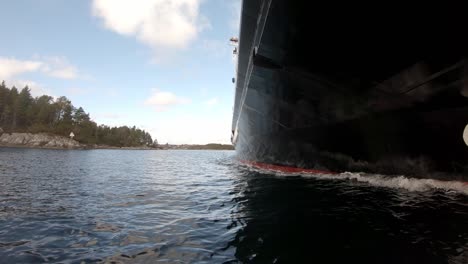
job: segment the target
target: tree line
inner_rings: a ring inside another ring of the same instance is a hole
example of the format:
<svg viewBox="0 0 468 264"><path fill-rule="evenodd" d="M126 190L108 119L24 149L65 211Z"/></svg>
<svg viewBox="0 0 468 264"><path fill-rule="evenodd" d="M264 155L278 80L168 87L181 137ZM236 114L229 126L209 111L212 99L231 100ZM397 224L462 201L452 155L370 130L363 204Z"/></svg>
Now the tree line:
<svg viewBox="0 0 468 264"><path fill-rule="evenodd" d="M213 143L208 143L210 144L200 145L188 145L187 144L186 149L193 150L234 150L234 148L232 145Z"/></svg>
<svg viewBox="0 0 468 264"><path fill-rule="evenodd" d="M87 144L96 144L122 147L153 146L155 142L149 133L134 126L132 127L123 126L119 127L111 127L103 125L99 125L91 120L90 115L81 107L76 108L69 99L64 96L55 99L51 96L45 95L33 98L30 90L27 86L19 91L15 86L8 88L3 81L0 85L0 127L6 132L24 132L37 133L41 132L50 133L66 136L73 132L77 141Z"/></svg>

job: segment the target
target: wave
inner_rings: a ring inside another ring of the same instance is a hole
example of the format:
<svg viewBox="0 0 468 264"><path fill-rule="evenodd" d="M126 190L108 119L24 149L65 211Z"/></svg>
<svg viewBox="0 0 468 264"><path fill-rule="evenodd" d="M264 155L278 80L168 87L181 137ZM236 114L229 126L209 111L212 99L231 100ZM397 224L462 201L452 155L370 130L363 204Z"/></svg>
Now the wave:
<svg viewBox="0 0 468 264"><path fill-rule="evenodd" d="M403 189L416 192L421 192L438 189L448 191L455 191L463 194L468 195L468 183L461 181L447 181L423 178L413 178L405 176L392 176L376 174L371 174L360 172L327 173L326 172L322 173L303 171L293 172L288 172L256 166L251 164L243 164L247 167L261 173L266 173L264 172L272 173L276 176L299 176L308 178L312 178L328 180L344 180L362 182L374 186L398 189Z"/></svg>

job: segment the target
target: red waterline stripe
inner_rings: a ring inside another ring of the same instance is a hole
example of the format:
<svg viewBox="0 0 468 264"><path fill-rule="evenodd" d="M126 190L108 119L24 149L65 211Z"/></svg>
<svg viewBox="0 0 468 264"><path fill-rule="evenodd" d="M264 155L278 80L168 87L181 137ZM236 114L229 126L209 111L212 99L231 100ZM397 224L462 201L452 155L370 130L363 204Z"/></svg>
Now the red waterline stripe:
<svg viewBox="0 0 468 264"><path fill-rule="evenodd" d="M301 173L322 174L338 174L337 172L325 171L323 170L307 169L295 167L276 165L258 162L252 161L241 160L242 163L248 165L258 168L268 170L283 172L288 173Z"/></svg>
<svg viewBox="0 0 468 264"><path fill-rule="evenodd" d="M309 169L300 168L296 167L284 166L270 164L258 162L253 161L241 160L241 163L255 167L260 169L269 170L288 173L301 173L322 174L330 174L334 175L340 173L334 172L321 170ZM464 181L460 182L464 185L468 185L468 182Z"/></svg>

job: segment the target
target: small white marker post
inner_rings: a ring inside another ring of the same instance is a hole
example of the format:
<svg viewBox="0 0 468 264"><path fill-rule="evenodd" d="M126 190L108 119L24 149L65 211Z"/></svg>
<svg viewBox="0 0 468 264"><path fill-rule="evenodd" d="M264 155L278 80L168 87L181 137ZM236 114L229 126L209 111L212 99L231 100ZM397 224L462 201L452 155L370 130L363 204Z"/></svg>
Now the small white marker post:
<svg viewBox="0 0 468 264"><path fill-rule="evenodd" d="M72 131L69 136L70 136L71 139L73 139L75 135L74 134Z"/></svg>

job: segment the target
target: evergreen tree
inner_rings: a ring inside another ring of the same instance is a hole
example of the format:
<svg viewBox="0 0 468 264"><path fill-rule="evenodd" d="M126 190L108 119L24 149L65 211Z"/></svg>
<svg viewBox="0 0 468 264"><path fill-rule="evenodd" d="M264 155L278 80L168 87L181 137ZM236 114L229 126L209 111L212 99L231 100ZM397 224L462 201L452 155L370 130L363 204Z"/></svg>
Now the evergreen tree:
<svg viewBox="0 0 468 264"><path fill-rule="evenodd" d="M8 102L9 93L10 91L6 86L4 81L2 81L2 83L0 85L0 127L5 126L6 110Z"/></svg>
<svg viewBox="0 0 468 264"><path fill-rule="evenodd" d="M7 107L7 118L12 129L16 129L17 123L18 103L18 92L17 87L13 86L10 91L9 96Z"/></svg>
<svg viewBox="0 0 468 264"><path fill-rule="evenodd" d="M79 125L84 122L90 121L90 119L89 114L86 113L82 107L79 107L75 112L73 116L73 120L76 125Z"/></svg>
<svg viewBox="0 0 468 264"><path fill-rule="evenodd" d="M22 129L28 127L30 124L32 120L33 113L32 112L32 105L33 99L31 95L30 90L28 86L25 86L21 91L18 96L17 101L17 124L18 128Z"/></svg>
<svg viewBox="0 0 468 264"><path fill-rule="evenodd" d="M30 89L26 86L20 92L13 86L10 90L3 81L0 85L0 127L6 131L11 132L46 132L58 134L66 136L73 131L75 135L75 139L82 143L91 144L101 144L120 147L149 146L154 146L157 141L152 139L149 133L134 126L111 127L103 125L99 126L91 120L90 115L81 107L76 109L68 98L62 96L55 100L52 97L45 95L35 98L31 96Z"/></svg>
<svg viewBox="0 0 468 264"><path fill-rule="evenodd" d="M37 113L34 120L33 126L36 128L34 132L38 131L49 131L52 127L54 123L55 109L53 102L53 98L46 95L41 96L35 99L35 103L33 109L33 113Z"/></svg>

